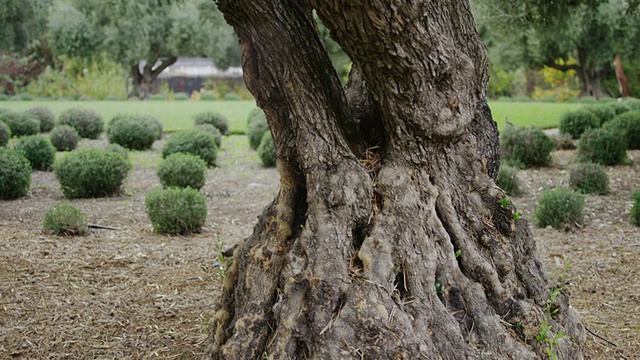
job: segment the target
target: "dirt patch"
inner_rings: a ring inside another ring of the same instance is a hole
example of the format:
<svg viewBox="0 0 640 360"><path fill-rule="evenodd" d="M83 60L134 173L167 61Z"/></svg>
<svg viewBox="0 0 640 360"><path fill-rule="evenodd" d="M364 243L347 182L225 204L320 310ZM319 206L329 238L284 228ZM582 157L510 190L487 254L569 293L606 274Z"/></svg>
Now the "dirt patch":
<svg viewBox="0 0 640 360"><path fill-rule="evenodd" d="M201 352L219 288L216 263L217 238L230 245L249 235L261 210L274 196L278 187L277 170L263 168L242 135L227 138L216 169L209 170L204 192L208 198L209 219L202 233L186 237L168 237L153 233L144 210L144 198L148 190L159 185L153 167L139 166L128 177L124 195L109 198L73 200L88 215L90 222L120 228L116 231L94 229L88 236L71 238L56 237L42 233L43 212L63 198L53 173L34 172L31 195L20 200L0 202L0 359L193 359ZM589 335L587 359L634 359L640 353L639 284L640 230L628 221L632 190L639 188L640 152L629 152L635 165L606 168L612 180L612 193L606 196L587 196L585 227L572 232L533 228L540 254L549 272L557 278L566 277L572 302L588 328L616 346ZM573 152L555 152L553 168L528 170L519 173L526 193L513 199L525 219L533 213L537 196L546 188L566 185ZM149 153L151 164L159 157L159 144ZM82 146L102 146L98 142Z"/></svg>

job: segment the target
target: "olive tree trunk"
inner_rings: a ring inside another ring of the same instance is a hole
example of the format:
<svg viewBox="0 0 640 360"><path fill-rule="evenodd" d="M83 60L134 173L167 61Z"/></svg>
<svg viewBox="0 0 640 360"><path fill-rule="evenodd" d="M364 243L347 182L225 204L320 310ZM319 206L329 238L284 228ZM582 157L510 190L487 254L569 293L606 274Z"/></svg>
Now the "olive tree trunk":
<svg viewBox="0 0 640 360"><path fill-rule="evenodd" d="M487 61L466 0L400 1L367 0L218 0L219 7L238 34L243 50L243 67L246 84L266 113L276 145L282 185L277 196L261 215L252 235L236 248L216 313L205 359L535 359L555 354L562 359L582 359L583 328L565 296L549 279L536 257L535 243L528 227L494 182L499 163L497 128L486 105ZM313 8L355 64L346 88L342 88L315 25Z"/></svg>

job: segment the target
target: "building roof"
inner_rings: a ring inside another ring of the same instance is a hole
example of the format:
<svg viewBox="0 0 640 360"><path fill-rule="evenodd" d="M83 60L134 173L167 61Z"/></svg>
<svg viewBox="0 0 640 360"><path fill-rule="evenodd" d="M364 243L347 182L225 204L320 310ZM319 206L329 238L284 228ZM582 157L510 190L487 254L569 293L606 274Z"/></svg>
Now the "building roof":
<svg viewBox="0 0 640 360"><path fill-rule="evenodd" d="M175 63L168 67L159 74L158 78L165 79L175 77L210 77L233 78L237 78L242 77L242 67L230 67L224 70L222 70L216 67L212 59L208 58L192 57L180 57ZM144 67L144 62L141 62L141 66Z"/></svg>

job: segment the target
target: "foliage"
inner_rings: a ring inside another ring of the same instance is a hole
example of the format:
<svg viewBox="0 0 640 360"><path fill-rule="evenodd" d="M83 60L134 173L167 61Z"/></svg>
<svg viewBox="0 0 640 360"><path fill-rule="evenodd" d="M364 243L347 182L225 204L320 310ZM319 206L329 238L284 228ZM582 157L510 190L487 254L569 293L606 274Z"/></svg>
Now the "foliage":
<svg viewBox="0 0 640 360"><path fill-rule="evenodd" d="M57 151L69 151L74 150L77 146L79 138L77 131L69 125L57 125L49 134L51 141L53 145Z"/></svg>
<svg viewBox="0 0 640 360"><path fill-rule="evenodd" d="M74 128L78 133L81 138L97 139L103 131L104 127L104 123L101 116L95 111L91 109L76 108L72 108L61 113L58 119L58 124L63 125L68 125Z"/></svg>
<svg viewBox="0 0 640 360"><path fill-rule="evenodd" d="M180 93L175 93L173 97L175 101L182 101L189 100L190 98L188 94L184 92L178 92Z"/></svg>
<svg viewBox="0 0 640 360"><path fill-rule="evenodd" d="M22 154L15 150L5 147L0 147L0 199L16 199L26 195L31 185L31 175L32 171L30 163Z"/></svg>
<svg viewBox="0 0 640 360"><path fill-rule="evenodd" d="M598 122L598 127L614 118L616 115L616 111L613 106L609 106L612 104L604 104L600 105L591 105L584 108L597 116Z"/></svg>
<svg viewBox="0 0 640 360"><path fill-rule="evenodd" d="M624 130L612 128L600 128L586 131L580 138L577 149L577 157L580 162L590 162L602 165L614 165L623 164L626 160L626 142L620 140L625 138Z"/></svg>
<svg viewBox="0 0 640 360"><path fill-rule="evenodd" d="M60 183L64 195L68 198L80 198L101 197L113 195L119 191L131 167L129 160L123 155L115 152L102 149L93 148L91 149L82 149L73 151L66 156L54 163L54 170L56 177Z"/></svg>
<svg viewBox="0 0 640 360"><path fill-rule="evenodd" d="M147 214L152 224L154 231L163 234L177 234L184 235L200 231L206 220L207 214L207 210L206 197L197 190L190 188L169 188L165 189L155 189L149 192L145 199L145 203Z"/></svg>
<svg viewBox="0 0 640 360"><path fill-rule="evenodd" d="M256 108L252 109L247 117L247 125L249 125L255 120L262 120L267 121L264 112L261 108Z"/></svg>
<svg viewBox="0 0 640 360"><path fill-rule="evenodd" d="M241 96L234 92L229 92L223 95L222 100L231 101L235 101L242 100Z"/></svg>
<svg viewBox="0 0 640 360"><path fill-rule="evenodd" d="M204 131L198 130L187 130L175 133L166 142L162 150L162 157L165 158L172 154L181 152L198 156L204 160L208 166L215 166L218 149L213 135Z"/></svg>
<svg viewBox="0 0 640 360"><path fill-rule="evenodd" d="M569 173L569 184L571 188L586 194L597 193L595 194L604 195L609 193L609 177L602 166L598 164L588 163L579 163L571 166Z"/></svg>
<svg viewBox="0 0 640 360"><path fill-rule="evenodd" d="M122 146L118 144L113 143L108 145L107 146L105 149L107 151L114 152L123 156L128 159L128 150Z"/></svg>
<svg viewBox="0 0 640 360"><path fill-rule="evenodd" d="M202 125L197 125L196 124L195 129L203 131L210 133L214 136L216 144L216 145L219 149L221 147L222 135L219 129L214 126L210 124L200 124Z"/></svg>
<svg viewBox="0 0 640 360"><path fill-rule="evenodd" d="M190 2L143 0L134 2L119 0L106 3L98 0L73 1L66 6L60 6L49 18L51 41L59 54L84 58L91 58L92 54L106 52L112 59L128 68L134 67L141 59L146 59L148 63L153 64L160 58L171 56L212 56L219 67L226 68L231 64L240 65L240 53L238 44L232 29L227 25L213 2L204 0Z"/></svg>
<svg viewBox="0 0 640 360"><path fill-rule="evenodd" d="M6 146L8 142L12 135L10 127L7 125L0 119L0 147L2 147Z"/></svg>
<svg viewBox="0 0 640 360"><path fill-rule="evenodd" d="M521 128L510 126L506 126L500 137L502 153L503 159L510 165L522 168L541 166L547 166L550 162L550 152L554 149L555 145L554 141L550 138L539 128Z"/></svg>
<svg viewBox="0 0 640 360"><path fill-rule="evenodd" d="M44 214L44 229L58 236L79 236L86 235L88 231L87 216L80 210L67 201L62 201L51 208Z"/></svg>
<svg viewBox="0 0 640 360"><path fill-rule="evenodd" d="M277 158L275 145L270 131L266 131L263 136L257 149L257 152L263 164L268 167L272 167L276 165Z"/></svg>
<svg viewBox="0 0 640 360"><path fill-rule="evenodd" d="M248 125L248 129L247 134L249 139L249 143L252 149L257 149L264 133L269 131L269 126L267 122L266 117L262 116L254 116L252 119L250 116L250 122Z"/></svg>
<svg viewBox="0 0 640 360"><path fill-rule="evenodd" d="M581 226L583 222L584 218L583 208L585 203L584 196L570 189L559 188L555 189L549 189L542 192L537 202L537 206L533 214L532 219L535 225L539 227L551 226L556 229L567 229L576 226Z"/></svg>
<svg viewBox="0 0 640 360"><path fill-rule="evenodd" d="M200 93L200 100L205 101L214 101L218 100L218 98L216 94L212 92L204 91Z"/></svg>
<svg viewBox="0 0 640 360"><path fill-rule="evenodd" d="M24 87L26 84L43 71L42 66L28 58L13 54L5 54L0 51L0 94L5 92L9 94L15 94L18 89ZM1 30L4 26L0 28L0 35L3 31ZM2 40L0 37L0 43Z"/></svg>
<svg viewBox="0 0 640 360"><path fill-rule="evenodd" d="M572 138L570 134L565 133L563 134L556 134L555 139L556 149L563 150L572 150L576 147Z"/></svg>
<svg viewBox="0 0 640 360"><path fill-rule="evenodd" d="M125 72L120 65L110 60L104 54L96 57L90 62L73 59L65 59L63 70L55 70L48 68L34 81L30 82L26 89L36 97L63 98L75 97L79 99L94 99L117 100L125 97L125 89L123 85L126 77Z"/></svg>
<svg viewBox="0 0 640 360"><path fill-rule="evenodd" d="M36 106L25 111L32 115L40 121L40 132L48 132L52 130L55 125L55 115L51 109L47 107L41 106Z"/></svg>
<svg viewBox="0 0 640 360"><path fill-rule="evenodd" d="M220 113L215 111L206 111L194 115L194 125L209 124L215 126L219 130L222 135L228 135L229 124L227 118Z"/></svg>
<svg viewBox="0 0 640 360"><path fill-rule="evenodd" d="M190 187L199 190L204 186L206 178L207 164L199 157L194 155L183 153L173 153L161 162L157 169L157 174L161 183L165 188L170 187Z"/></svg>
<svg viewBox="0 0 640 360"><path fill-rule="evenodd" d="M8 125L11 130L12 136L16 137L39 134L40 130L40 124L38 120L30 114L22 112L15 112L9 111L7 112L0 113L0 121L1 121Z"/></svg>
<svg viewBox="0 0 640 360"><path fill-rule="evenodd" d="M167 96L165 94L161 93L158 93L151 95L150 100L161 101L167 100Z"/></svg>
<svg viewBox="0 0 640 360"><path fill-rule="evenodd" d="M151 148L154 142L158 139L158 135L161 131L153 118L148 116L132 114L121 114L116 116L110 121L107 133L109 142L118 144L126 148L136 150L146 150Z"/></svg>
<svg viewBox="0 0 640 360"><path fill-rule="evenodd" d="M496 183L500 188L504 190L506 194L513 196L514 195L518 195L521 191L520 186L520 182L518 178L518 168L510 166L506 164L501 164L499 170L497 178Z"/></svg>
<svg viewBox="0 0 640 360"><path fill-rule="evenodd" d="M560 133L567 133L571 135L573 139L579 138L586 130L599 127L600 123L596 114L584 108L580 108L575 110L564 113L560 119L559 130Z"/></svg>
<svg viewBox="0 0 640 360"><path fill-rule="evenodd" d="M619 115L603 126L604 129L613 130L618 129L622 131L624 135L628 149L640 149L640 110L635 110Z"/></svg>
<svg viewBox="0 0 640 360"><path fill-rule="evenodd" d="M640 226L640 190L638 190L633 193L632 198L633 196L633 203L632 208L630 213L631 221L636 225Z"/></svg>
<svg viewBox="0 0 640 360"><path fill-rule="evenodd" d="M26 157L29 161L33 170L49 171L51 168L55 158L56 150L49 138L42 135L31 135L27 136L21 137L14 146L15 149Z"/></svg>

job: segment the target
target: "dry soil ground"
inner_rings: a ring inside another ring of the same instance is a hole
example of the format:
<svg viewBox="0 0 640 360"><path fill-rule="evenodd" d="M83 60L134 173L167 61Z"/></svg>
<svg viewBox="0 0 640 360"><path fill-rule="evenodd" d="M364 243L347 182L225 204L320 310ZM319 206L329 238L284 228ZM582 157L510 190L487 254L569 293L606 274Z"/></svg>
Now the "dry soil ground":
<svg viewBox="0 0 640 360"><path fill-rule="evenodd" d="M160 185L152 167L138 166L130 173L123 195L104 199L73 200L88 215L90 222L116 227L121 230L92 230L88 236L69 238L47 235L42 230L43 212L63 198L53 173L35 172L30 195L20 200L0 202L0 359L193 359L200 352L219 287L216 264L217 238L230 245L251 234L256 217L278 190L277 170L263 168L254 154L249 151L244 137L229 137L220 158L220 167L209 170L204 193L208 196L209 212L207 225L201 234L185 237L171 237L154 234L144 212L144 195L152 188ZM572 232L564 232L551 229L534 229L540 255L552 276L567 278L570 282L566 289L586 326L598 336L588 334L587 359L638 359L640 355L640 230L628 221L632 190L640 187L640 152L631 152L633 165L607 168L612 181L612 193L606 196L587 196L586 222L583 228ZM526 192L513 200L526 219L533 212L536 198L543 189L566 185L568 176L567 166L574 154L566 151L554 153L554 167L523 171L519 174ZM153 150L156 156L162 143L157 143Z"/></svg>

